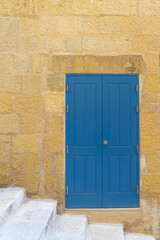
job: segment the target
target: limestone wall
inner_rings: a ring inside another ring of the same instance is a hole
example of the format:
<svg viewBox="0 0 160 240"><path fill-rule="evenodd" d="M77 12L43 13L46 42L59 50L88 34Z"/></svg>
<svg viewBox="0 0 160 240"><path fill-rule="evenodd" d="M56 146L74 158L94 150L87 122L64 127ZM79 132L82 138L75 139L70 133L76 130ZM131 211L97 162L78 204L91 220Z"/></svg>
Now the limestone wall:
<svg viewBox="0 0 160 240"><path fill-rule="evenodd" d="M160 45L160 0L0 0L0 125L0 186L15 185L27 187L28 196L37 197L48 197L57 199L60 206L64 206L65 194L64 190L65 180L65 73L140 73L140 132L141 190L140 210L137 217L136 213L113 213L108 221L121 221L130 229L137 229L137 231L153 233L160 239L159 220L160 208L160 83L159 79L160 69L159 65ZM92 212L92 220L104 221L104 212L102 219ZM128 223L131 217L130 225Z"/></svg>

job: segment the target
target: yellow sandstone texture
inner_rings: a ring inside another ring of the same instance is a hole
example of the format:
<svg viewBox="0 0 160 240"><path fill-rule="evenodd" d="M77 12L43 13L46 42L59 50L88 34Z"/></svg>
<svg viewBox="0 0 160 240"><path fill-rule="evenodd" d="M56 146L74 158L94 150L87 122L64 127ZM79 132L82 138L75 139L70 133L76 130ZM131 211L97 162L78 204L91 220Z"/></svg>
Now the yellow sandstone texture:
<svg viewBox="0 0 160 240"><path fill-rule="evenodd" d="M122 222L128 230L135 230L140 232L151 233L160 239L159 221L160 205L160 59L160 0L50 0L0 0L0 7L0 186L21 186L26 187L28 195L33 197L54 198L58 200L60 207L64 207L65 197L65 73L140 73L140 192L140 210L100 211L81 211L89 216L90 221L111 222Z"/></svg>

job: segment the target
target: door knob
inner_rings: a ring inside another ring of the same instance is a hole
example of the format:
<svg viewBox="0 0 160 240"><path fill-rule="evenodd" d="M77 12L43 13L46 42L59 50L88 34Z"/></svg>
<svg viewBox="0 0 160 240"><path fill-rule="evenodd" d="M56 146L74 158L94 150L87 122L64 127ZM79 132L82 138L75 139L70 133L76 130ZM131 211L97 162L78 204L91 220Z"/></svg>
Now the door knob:
<svg viewBox="0 0 160 240"><path fill-rule="evenodd" d="M107 139L106 141L105 139L103 142L104 145L107 145L108 143Z"/></svg>

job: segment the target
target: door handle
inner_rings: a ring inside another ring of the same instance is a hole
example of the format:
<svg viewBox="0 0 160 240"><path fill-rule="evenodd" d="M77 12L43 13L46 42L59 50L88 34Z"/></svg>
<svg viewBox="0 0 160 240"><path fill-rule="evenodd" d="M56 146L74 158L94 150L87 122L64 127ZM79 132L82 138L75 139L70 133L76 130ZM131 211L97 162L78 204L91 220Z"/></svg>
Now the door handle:
<svg viewBox="0 0 160 240"><path fill-rule="evenodd" d="M103 142L104 145L107 145L108 143L107 139L106 141L105 139Z"/></svg>

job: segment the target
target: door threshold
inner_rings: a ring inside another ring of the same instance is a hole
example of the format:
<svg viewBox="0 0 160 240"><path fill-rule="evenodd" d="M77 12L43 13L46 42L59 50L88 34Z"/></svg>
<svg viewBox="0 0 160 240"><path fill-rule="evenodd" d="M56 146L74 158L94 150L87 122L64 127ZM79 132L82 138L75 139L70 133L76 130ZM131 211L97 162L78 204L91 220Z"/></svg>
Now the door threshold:
<svg viewBox="0 0 160 240"><path fill-rule="evenodd" d="M132 211L130 210L135 211L135 210L138 211L140 210L140 208L64 208L65 211Z"/></svg>

